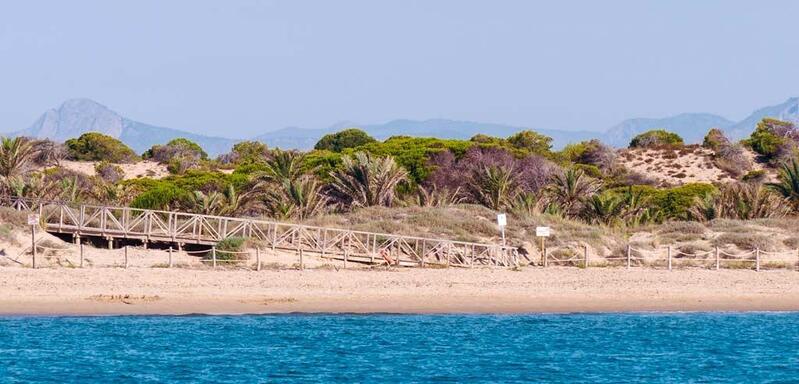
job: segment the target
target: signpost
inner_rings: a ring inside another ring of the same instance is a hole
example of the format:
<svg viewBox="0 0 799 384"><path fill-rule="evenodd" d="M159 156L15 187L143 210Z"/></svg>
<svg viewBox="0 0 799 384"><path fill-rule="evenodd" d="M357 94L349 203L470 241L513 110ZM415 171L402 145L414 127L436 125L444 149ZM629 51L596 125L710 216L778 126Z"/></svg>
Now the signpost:
<svg viewBox="0 0 799 384"><path fill-rule="evenodd" d="M27 218L27 223L31 226L32 246L32 268L36 269L36 258L37 254L36 243L36 232L35 228L39 225L40 217L38 214L29 214Z"/></svg>
<svg viewBox="0 0 799 384"><path fill-rule="evenodd" d="M547 258L545 244L545 239L551 235L551 231L550 227L545 227L538 226L536 229L536 236L541 239L541 248L542 262L543 266L547 267Z"/></svg>
<svg viewBox="0 0 799 384"><path fill-rule="evenodd" d="M502 240L502 245L504 246L506 245L505 232L505 227L507 224L507 219L506 214L502 213L501 213L497 215L497 222L500 228Z"/></svg>

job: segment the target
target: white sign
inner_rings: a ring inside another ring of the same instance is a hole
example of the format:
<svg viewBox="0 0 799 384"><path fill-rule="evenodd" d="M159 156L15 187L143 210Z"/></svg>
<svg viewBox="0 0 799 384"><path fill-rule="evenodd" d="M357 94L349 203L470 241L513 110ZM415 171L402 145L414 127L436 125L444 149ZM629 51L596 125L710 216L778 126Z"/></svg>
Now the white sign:
<svg viewBox="0 0 799 384"><path fill-rule="evenodd" d="M502 227L507 225L507 221L506 214L502 213L497 215L497 221L498 225Z"/></svg>
<svg viewBox="0 0 799 384"><path fill-rule="evenodd" d="M27 217L27 221L28 225L38 225L40 220L40 216L37 214L29 214Z"/></svg>
<svg viewBox="0 0 799 384"><path fill-rule="evenodd" d="M551 234L550 227L536 227L536 236L539 237L549 237Z"/></svg>

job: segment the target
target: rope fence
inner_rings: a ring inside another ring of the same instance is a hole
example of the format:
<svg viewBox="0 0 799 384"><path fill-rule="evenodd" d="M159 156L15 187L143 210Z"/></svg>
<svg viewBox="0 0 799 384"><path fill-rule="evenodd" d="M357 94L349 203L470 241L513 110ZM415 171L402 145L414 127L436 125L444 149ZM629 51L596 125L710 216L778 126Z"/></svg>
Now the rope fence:
<svg viewBox="0 0 799 384"><path fill-rule="evenodd" d="M763 268L773 269L778 268L799 269L799 249L792 251L766 251L758 249L737 253L732 253L716 247L711 250L702 250L687 252L670 246L652 249L644 249L627 245L621 256L618 251L613 255L591 259L588 246L584 244L581 255L573 248L544 249L540 266L571 266L583 268L621 265L627 268L642 267L666 268L670 271L679 266L703 266L710 269L736 269L745 268L759 271ZM255 259L255 263L244 268L258 271L262 270L262 248L257 248L241 251L224 250L212 245L206 249L190 250L169 248L159 250L145 248L148 260L153 260L152 253L162 252L166 257L166 263L158 265L173 269L174 265L174 252L198 258L199 263L215 269L219 266L246 265ZM80 268L85 266L85 246L83 242L57 247L48 246L37 242L34 247L28 247L21 252L33 254L31 267L36 268L36 254L40 253L45 256L49 253L78 252ZM127 245L116 249L119 255L123 258L122 267L129 268L131 264L129 255L131 246ZM297 265L301 269L305 268L303 249L297 249ZM23 266L22 262L7 255L3 254L5 258ZM321 254L321 258L330 260L331 254ZM346 251L343 260L345 270L348 260ZM452 266L463 266L472 267L471 263L461 265L452 263ZM535 261L528 257L529 265L537 265ZM66 258L68 263L74 266L73 262ZM389 265L396 265L388 261Z"/></svg>
<svg viewBox="0 0 799 384"><path fill-rule="evenodd" d="M790 251L764 251L759 249L738 253L731 253L716 247L712 250L705 251L685 252L670 246L663 248L650 250L637 248L627 245L624 255L614 255L601 257L600 261L608 263L622 263L626 268L652 266L656 266L661 263L669 270L673 270L678 264L701 263L708 264L712 269L731 268L738 268L742 265L760 271L765 263L770 263L768 266L788 268L799 269L799 249ZM541 265L545 267L552 265L569 265L587 268L592 265L589 255L588 246L584 244L582 257L573 256L569 257L559 257L552 255L549 249L544 249ZM574 248L565 248L573 253ZM598 266L595 262L593 266Z"/></svg>

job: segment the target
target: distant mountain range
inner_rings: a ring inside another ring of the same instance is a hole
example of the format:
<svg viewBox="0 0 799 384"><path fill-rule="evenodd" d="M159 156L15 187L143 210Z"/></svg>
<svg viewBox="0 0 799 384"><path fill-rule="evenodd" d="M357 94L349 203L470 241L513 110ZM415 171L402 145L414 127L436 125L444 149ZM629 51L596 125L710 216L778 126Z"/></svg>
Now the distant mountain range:
<svg viewBox="0 0 799 384"><path fill-rule="evenodd" d="M48 110L29 128L11 133L10 136L25 136L63 141L89 131L99 132L118 138L140 154L155 144L161 144L178 137L185 137L198 143L212 156L227 152L239 140L201 135L186 131L150 125L129 119L90 99L71 99L63 103L59 108ZM734 122L717 115L702 113L686 113L664 118L639 118L626 120L604 131L576 131L532 128L538 132L551 137L555 148L560 148L569 143L596 138L612 146L626 147L633 136L651 129L661 128L677 133L689 143L699 143L710 128L721 128L732 139L738 140L747 136L761 118L768 117L799 122L799 98L794 97L781 104L758 109L742 121ZM359 127L380 140L397 135L465 139L479 133L505 138L516 132L531 128L499 124L441 119L419 120L395 120L382 124L359 124L351 122L339 123L325 129L303 129L294 127L268 132L249 139L262 141L270 146L288 149L311 149L321 136L350 127Z"/></svg>

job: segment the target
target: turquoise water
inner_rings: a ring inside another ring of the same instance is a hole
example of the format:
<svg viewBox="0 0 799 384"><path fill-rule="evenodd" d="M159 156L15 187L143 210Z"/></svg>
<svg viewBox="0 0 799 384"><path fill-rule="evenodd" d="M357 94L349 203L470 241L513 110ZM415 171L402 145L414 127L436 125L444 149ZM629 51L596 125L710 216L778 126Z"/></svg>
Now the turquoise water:
<svg viewBox="0 0 799 384"><path fill-rule="evenodd" d="M3 382L41 381L95 383L120 382L476 382L630 382L799 382L799 313L767 313L733 314L710 313L700 314L427 315L328 315L69 317L0 317L0 376Z"/></svg>

